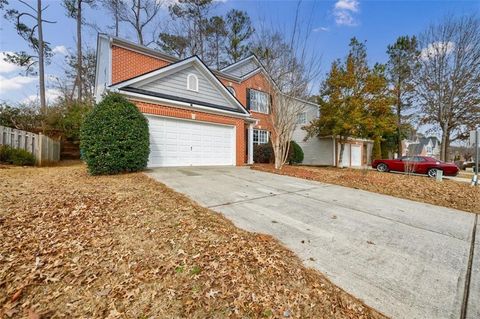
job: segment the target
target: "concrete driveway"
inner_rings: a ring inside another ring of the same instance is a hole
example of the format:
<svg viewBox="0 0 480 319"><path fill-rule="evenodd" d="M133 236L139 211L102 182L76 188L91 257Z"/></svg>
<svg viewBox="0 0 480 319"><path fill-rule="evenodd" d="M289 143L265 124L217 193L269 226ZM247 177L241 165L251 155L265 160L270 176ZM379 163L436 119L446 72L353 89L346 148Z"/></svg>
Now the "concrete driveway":
<svg viewBox="0 0 480 319"><path fill-rule="evenodd" d="M239 227L251 231L273 235L299 256L307 266L316 268L345 290L387 315L395 318L480 318L480 226L476 230L476 240L477 248L472 256L472 233L475 222L475 215L459 211L344 187L320 183L241 168L226 167L208 168L166 168L151 170L148 175L176 190L185 194L202 205L222 213ZM470 289L466 288L469 260L473 260L471 274ZM466 317L461 315L466 310Z"/></svg>

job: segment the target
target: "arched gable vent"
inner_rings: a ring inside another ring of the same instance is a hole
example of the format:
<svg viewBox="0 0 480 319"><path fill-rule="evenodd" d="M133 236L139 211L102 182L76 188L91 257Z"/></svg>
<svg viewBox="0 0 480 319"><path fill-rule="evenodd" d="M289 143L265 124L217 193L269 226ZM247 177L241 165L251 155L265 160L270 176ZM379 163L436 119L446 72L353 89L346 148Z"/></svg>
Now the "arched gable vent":
<svg viewBox="0 0 480 319"><path fill-rule="evenodd" d="M198 92L198 79L196 75L194 74L188 74L187 79L187 89L190 90Z"/></svg>

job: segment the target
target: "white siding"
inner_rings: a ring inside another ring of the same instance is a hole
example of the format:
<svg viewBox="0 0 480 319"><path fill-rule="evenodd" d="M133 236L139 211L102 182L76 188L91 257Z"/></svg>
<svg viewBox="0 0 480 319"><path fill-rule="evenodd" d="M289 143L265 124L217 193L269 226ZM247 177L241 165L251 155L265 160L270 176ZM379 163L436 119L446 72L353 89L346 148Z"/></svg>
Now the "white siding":
<svg viewBox="0 0 480 319"><path fill-rule="evenodd" d="M133 87L159 93L166 94L183 98L187 98L193 100L228 107L235 108L225 95L228 93L222 91L208 79L194 66L191 65L186 68L178 71L174 73L148 83L140 83L132 85ZM189 74L193 74L197 76L198 80L198 92L189 90L187 88L187 78Z"/></svg>
<svg viewBox="0 0 480 319"><path fill-rule="evenodd" d="M103 36L99 36L98 39L96 70L95 85L95 97L97 102L99 102L102 96L105 91L107 86L111 85L111 61L110 44L108 38Z"/></svg>
<svg viewBox="0 0 480 319"><path fill-rule="evenodd" d="M298 124L293 134L292 139L300 145L304 153L304 159L303 164L312 165L334 165L333 158L334 158L333 151L333 142L332 138L321 138L315 137L309 138L306 142L304 139L306 135L306 131L301 129L301 127L309 123L318 117L318 107L313 105L307 105L305 110L307 123L305 124Z"/></svg>

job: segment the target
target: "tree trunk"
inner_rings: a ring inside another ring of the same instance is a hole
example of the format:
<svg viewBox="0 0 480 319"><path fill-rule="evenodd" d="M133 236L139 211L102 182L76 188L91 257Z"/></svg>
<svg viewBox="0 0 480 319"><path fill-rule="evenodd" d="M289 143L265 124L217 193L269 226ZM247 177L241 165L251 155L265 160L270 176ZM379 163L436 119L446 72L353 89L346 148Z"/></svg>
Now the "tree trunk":
<svg viewBox="0 0 480 319"><path fill-rule="evenodd" d="M118 37L119 33L119 0L116 0L115 3L115 36Z"/></svg>
<svg viewBox="0 0 480 319"><path fill-rule="evenodd" d="M82 61L83 57L82 52L82 35L81 31L82 23L82 0L77 0L77 56L77 84L78 94L77 98L79 102L83 100L83 89L82 68Z"/></svg>
<svg viewBox="0 0 480 319"><path fill-rule="evenodd" d="M340 139L340 144L339 159L337 165L337 167L343 168L343 154L345 147L345 143L341 140Z"/></svg>
<svg viewBox="0 0 480 319"><path fill-rule="evenodd" d="M449 125L445 124L442 127L442 136L440 158L440 160L445 161L446 159L446 155L448 146L449 134L447 126Z"/></svg>
<svg viewBox="0 0 480 319"><path fill-rule="evenodd" d="M402 155L403 152L402 147L401 127L401 100L400 88L398 88L397 97L397 106L396 104L397 112L397 153L398 151L397 157L403 156Z"/></svg>
<svg viewBox="0 0 480 319"><path fill-rule="evenodd" d="M141 28L140 17L140 9L141 5L140 0L137 0L136 5L135 25L135 29L136 29L138 40L140 45L144 45L144 42Z"/></svg>
<svg viewBox="0 0 480 319"><path fill-rule="evenodd" d="M37 13L38 35L38 51L39 73L39 88L40 102L41 112L44 116L47 110L45 92L45 86L44 63L44 43L43 39L42 16L42 5L41 0L37 0Z"/></svg>

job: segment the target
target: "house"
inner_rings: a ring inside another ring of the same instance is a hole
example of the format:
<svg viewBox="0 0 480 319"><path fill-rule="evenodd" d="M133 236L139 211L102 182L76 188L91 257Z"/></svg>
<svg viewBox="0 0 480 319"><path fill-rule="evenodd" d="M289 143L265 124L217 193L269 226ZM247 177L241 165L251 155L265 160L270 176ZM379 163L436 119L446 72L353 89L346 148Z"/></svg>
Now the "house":
<svg viewBox="0 0 480 319"><path fill-rule="evenodd" d="M95 90L95 97L98 102L107 91L118 92L133 102L148 119L150 134L150 144L149 167L176 166L241 165L253 163L253 148L255 144L268 143L272 132L270 112L276 105L270 93L275 85L257 58L253 55L219 70L209 69L198 56L192 56L181 60L156 50L115 37L99 34L97 42L97 56ZM330 157L333 148L315 138L304 143L305 132L298 126L294 138L304 148L307 164L323 164L322 157ZM318 116L318 106L314 103L298 100L306 105L305 122Z"/></svg>
<svg viewBox="0 0 480 319"><path fill-rule="evenodd" d="M341 165L339 165L341 145L338 138L332 136L320 137L311 137L305 142L306 132L301 128L320 116L318 105L306 105L304 111L299 114L296 128L294 131L292 139L296 141L301 147L304 153L304 157L303 164L307 165L330 166L357 167L363 167L368 165L371 161L371 156L373 145L373 141L359 138L349 138L345 144Z"/></svg>
<svg viewBox="0 0 480 319"><path fill-rule="evenodd" d="M425 156L437 158L440 156L440 141L437 137L433 136L425 137L421 134L417 134L411 139L402 141L403 145L403 156L409 155L410 156L414 155L421 156Z"/></svg>

